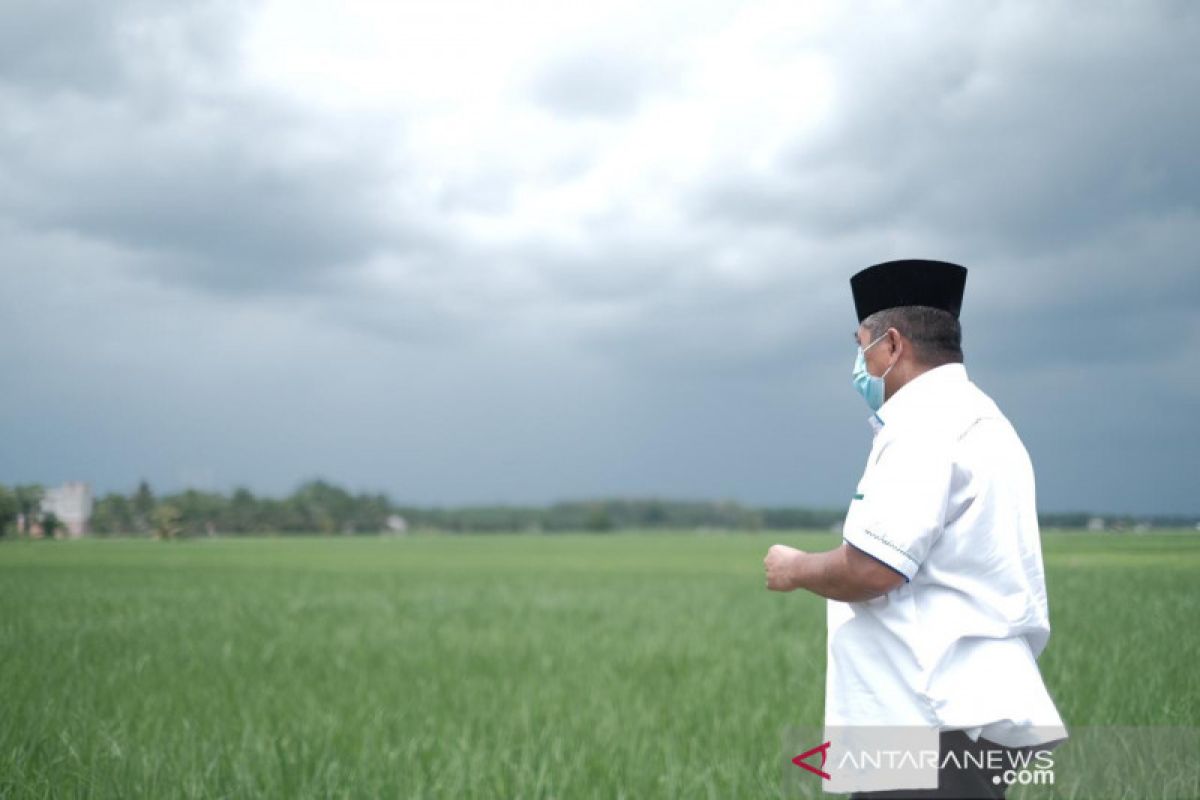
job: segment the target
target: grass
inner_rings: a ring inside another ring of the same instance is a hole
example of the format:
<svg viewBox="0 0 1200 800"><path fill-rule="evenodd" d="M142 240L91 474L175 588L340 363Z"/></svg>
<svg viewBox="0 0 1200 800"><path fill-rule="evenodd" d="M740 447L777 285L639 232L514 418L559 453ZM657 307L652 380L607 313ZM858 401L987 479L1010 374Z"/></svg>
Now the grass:
<svg viewBox="0 0 1200 800"><path fill-rule="evenodd" d="M7 797L769 797L781 795L781 730L820 724L824 681L824 604L814 596L765 592L760 559L773 541L819 550L837 543L830 534L789 534L480 536L153 541L8 542L0 545L0 796ZM1200 726L1200 535L1047 534L1044 538L1054 635L1040 665L1067 725Z"/></svg>

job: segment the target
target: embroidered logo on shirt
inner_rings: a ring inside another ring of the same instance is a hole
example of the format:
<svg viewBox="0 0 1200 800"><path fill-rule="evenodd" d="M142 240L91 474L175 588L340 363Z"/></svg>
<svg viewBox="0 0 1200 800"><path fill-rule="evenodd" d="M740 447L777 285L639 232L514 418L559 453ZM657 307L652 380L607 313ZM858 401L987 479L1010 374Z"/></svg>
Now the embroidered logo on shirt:
<svg viewBox="0 0 1200 800"><path fill-rule="evenodd" d="M855 500L860 500L864 498L864 495L861 493L855 493L852 499Z"/></svg>

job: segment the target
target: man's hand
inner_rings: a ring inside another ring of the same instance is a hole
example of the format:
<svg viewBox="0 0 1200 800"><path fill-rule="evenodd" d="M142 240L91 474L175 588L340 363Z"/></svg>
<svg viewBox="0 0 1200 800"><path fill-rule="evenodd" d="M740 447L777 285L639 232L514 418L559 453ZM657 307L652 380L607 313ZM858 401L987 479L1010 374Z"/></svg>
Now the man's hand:
<svg viewBox="0 0 1200 800"><path fill-rule="evenodd" d="M790 591L803 588L825 598L845 602L862 602L888 593L905 583L905 576L877 559L844 542L841 547L826 552L810 553L780 544L771 546L764 560L767 589L775 591Z"/></svg>
<svg viewBox="0 0 1200 800"><path fill-rule="evenodd" d="M806 556L806 552L781 544L775 544L770 547L764 560L764 565L766 576L766 589L774 591L791 591L799 587L798 576L799 561Z"/></svg>

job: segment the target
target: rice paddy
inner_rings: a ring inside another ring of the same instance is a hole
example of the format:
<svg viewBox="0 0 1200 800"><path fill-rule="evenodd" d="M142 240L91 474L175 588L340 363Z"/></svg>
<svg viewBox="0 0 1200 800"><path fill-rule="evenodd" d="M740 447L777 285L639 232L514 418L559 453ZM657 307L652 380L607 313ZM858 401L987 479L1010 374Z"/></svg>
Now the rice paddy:
<svg viewBox="0 0 1200 800"><path fill-rule="evenodd" d="M200 539L163 542L130 539L0 543L0 797L422 797L703 798L781 796L781 734L787 726L820 726L824 683L824 601L802 593L774 594L763 589L761 558L772 542L823 550L839 540L829 533L610 534ZM1040 664L1067 725L1200 726L1200 536L1187 532L1118 535L1047 532L1043 534L1054 634Z"/></svg>

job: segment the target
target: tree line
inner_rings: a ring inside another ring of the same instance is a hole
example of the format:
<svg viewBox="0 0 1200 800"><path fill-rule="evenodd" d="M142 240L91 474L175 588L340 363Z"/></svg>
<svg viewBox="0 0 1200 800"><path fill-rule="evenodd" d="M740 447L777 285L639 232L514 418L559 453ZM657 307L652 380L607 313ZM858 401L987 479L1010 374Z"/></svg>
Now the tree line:
<svg viewBox="0 0 1200 800"><path fill-rule="evenodd" d="M0 484L0 536L12 533L29 535L35 525L52 536L61 525L53 514L43 514L41 508L45 489L39 484L27 484L10 487Z"/></svg>
<svg viewBox="0 0 1200 800"><path fill-rule="evenodd" d="M144 479L132 493L111 492L95 498L88 532L97 535L141 535L165 538L219 534L346 534L377 533L390 530L428 530L450 532L540 531L544 532L711 528L716 529L829 528L841 520L842 511L789 508L751 508L732 502L687 501L656 499L610 499L566 501L546 506L495 505L448 507L395 504L383 493L354 493L324 480L306 481L285 498L258 496L245 486L226 493L191 489L158 495ZM43 487L34 484L10 488L0 485L0 534L28 534L32 524L50 533L61 524L50 515L40 514Z"/></svg>
<svg viewBox="0 0 1200 800"><path fill-rule="evenodd" d="M383 493L354 493L324 480L307 481L285 498L258 496L243 486L227 494L193 489L158 495L144 479L131 494L112 492L96 498L88 530L95 535L140 535L168 538L222 534L370 534L393 530L424 530L450 532L547 532L657 529L793 530L798 529L837 530L846 510L787 507L756 508L729 501L695 501L654 499L606 499L565 501L546 506L495 505L455 507L436 507L395 504ZM40 509L45 490L35 483L11 487L0 485L0 534L28 535L33 527L52 536L62 523ZM1176 527L1193 527L1195 520L1182 517L1125 517L1108 517L1109 528L1134 527L1137 523ZM1093 515L1079 512L1039 514L1040 525L1049 528L1084 528Z"/></svg>
<svg viewBox="0 0 1200 800"><path fill-rule="evenodd" d="M395 504L383 493L354 493L321 479L303 483L290 495L280 498L258 496L243 487L228 494L190 490L158 496L144 480L132 494L109 493L96 500L90 530L97 534L146 534L169 538L176 535L288 533L292 534L345 534L376 533L391 530L425 530L449 532L529 532L604 531L652 528L667 529L711 528L753 530L768 528L827 528L841 520L842 512L798 509L753 509L731 502L684 501L653 499L612 499L565 501L546 506L493 505L447 507Z"/></svg>

